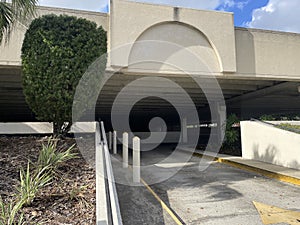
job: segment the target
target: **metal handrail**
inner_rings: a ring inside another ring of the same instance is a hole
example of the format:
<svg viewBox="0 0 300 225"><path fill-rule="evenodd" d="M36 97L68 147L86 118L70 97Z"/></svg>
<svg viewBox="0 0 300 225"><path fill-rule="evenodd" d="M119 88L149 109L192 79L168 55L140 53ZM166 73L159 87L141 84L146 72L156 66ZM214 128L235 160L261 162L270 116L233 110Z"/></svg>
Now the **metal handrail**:
<svg viewBox="0 0 300 225"><path fill-rule="evenodd" d="M123 224L119 205L118 198L113 171L110 154L108 148L107 139L104 126L104 124L101 120L100 124L101 126L101 131L103 143L103 148L105 159L106 168L106 172L108 184L111 212L113 225L121 225Z"/></svg>
<svg viewBox="0 0 300 225"><path fill-rule="evenodd" d="M101 131L102 136L104 144L104 145L108 146L107 137L106 136L105 129L103 121L100 121Z"/></svg>
<svg viewBox="0 0 300 225"><path fill-rule="evenodd" d="M101 144L101 136L99 123L96 123L95 138L95 148L96 166L95 164L96 170L96 224L99 225L106 225L110 224L109 221L109 207L110 209L109 203L109 199L107 195L108 190L105 177L106 177L105 170L105 166L104 153L103 148Z"/></svg>

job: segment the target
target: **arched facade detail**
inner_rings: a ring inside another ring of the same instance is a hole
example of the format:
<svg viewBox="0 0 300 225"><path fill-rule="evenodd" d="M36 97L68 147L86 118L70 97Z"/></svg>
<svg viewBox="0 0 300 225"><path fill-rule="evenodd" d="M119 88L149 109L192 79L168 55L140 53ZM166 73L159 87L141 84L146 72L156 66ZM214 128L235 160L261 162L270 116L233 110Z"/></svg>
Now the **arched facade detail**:
<svg viewBox="0 0 300 225"><path fill-rule="evenodd" d="M153 25L144 30L138 37L132 45L128 59L128 70L140 70L144 71L174 73L207 73L220 73L222 69L221 61L219 60L218 53L213 44L204 33L191 25L175 21L165 21Z"/></svg>

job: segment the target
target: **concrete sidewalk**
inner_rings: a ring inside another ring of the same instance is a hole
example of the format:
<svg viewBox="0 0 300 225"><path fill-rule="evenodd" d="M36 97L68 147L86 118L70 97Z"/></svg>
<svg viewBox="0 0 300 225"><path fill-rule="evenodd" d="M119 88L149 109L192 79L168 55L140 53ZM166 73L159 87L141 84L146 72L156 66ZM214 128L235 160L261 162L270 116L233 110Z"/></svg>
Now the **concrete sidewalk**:
<svg viewBox="0 0 300 225"><path fill-rule="evenodd" d="M182 147L181 150L189 152L193 152L194 155L222 163L241 169L257 173L270 178L279 180L285 182L300 186L300 170L297 170L276 165L254 160L243 159L242 157L231 156L223 154L218 154L211 152L203 151L187 147Z"/></svg>

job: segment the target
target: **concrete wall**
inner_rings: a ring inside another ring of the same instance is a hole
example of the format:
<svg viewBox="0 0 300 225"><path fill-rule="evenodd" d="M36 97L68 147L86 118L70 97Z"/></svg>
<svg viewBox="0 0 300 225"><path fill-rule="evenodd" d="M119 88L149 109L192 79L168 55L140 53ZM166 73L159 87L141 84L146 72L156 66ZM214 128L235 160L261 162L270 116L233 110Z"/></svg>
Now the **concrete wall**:
<svg viewBox="0 0 300 225"><path fill-rule="evenodd" d="M295 133L276 128L271 125L267 125L263 123L259 122L251 121L242 121L241 124L242 153L242 157L246 159L252 159L269 163L291 168L300 169L300 135Z"/></svg>
<svg viewBox="0 0 300 225"><path fill-rule="evenodd" d="M12 33L12 35L8 44L3 43L0 47L0 66L21 66L21 49L25 33L27 29L28 24L26 25L18 24ZM38 7L37 13L37 17L48 14L54 14L59 15L64 14L78 17L87 19L94 22L99 26L101 25L106 31L108 28L108 19L107 14L95 12L83 11L67 9L56 8L44 7Z"/></svg>
<svg viewBox="0 0 300 225"><path fill-rule="evenodd" d="M254 29L236 28L235 30L237 65L237 74L243 76L269 77L278 78L300 78L300 66L299 62L300 56L300 34L270 31Z"/></svg>
<svg viewBox="0 0 300 225"><path fill-rule="evenodd" d="M0 123L0 135L10 135L21 134L19 135L26 134L49 134L53 133L53 125L52 123L44 122L24 122L20 123ZM94 122L78 122L74 124L73 124L71 128L70 133L91 133L95 132L96 128L96 123Z"/></svg>

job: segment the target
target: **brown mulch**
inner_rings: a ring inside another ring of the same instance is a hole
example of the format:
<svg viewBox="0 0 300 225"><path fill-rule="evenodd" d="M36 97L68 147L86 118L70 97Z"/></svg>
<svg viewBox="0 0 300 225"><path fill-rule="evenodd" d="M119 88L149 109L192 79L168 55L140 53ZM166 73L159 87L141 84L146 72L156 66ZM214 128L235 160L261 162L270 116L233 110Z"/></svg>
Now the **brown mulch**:
<svg viewBox="0 0 300 225"><path fill-rule="evenodd" d="M95 224L95 171L82 157L77 147L75 147L73 152L77 152L79 157L69 161L59 169L57 178L48 186L42 189L30 207L23 207L26 224L39 224L37 223L56 225L64 225L79 224L83 225L90 224ZM36 161L39 152L43 143L47 143L48 137L10 137L2 136L0 139L0 194L5 201L10 200L15 192L16 186L19 182L19 172L21 167L26 168L28 160ZM74 139L69 138L58 142L58 147L66 149L70 146L75 143Z"/></svg>

